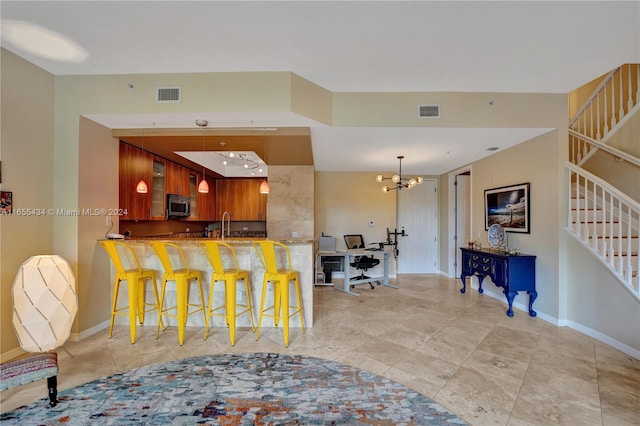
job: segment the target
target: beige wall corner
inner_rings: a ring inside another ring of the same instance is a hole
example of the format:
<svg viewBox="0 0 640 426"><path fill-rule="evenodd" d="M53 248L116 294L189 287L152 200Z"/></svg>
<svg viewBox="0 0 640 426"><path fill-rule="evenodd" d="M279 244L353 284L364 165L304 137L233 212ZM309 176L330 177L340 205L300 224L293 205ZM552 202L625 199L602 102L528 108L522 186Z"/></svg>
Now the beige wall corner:
<svg viewBox="0 0 640 426"><path fill-rule="evenodd" d="M105 302L111 300L110 262L107 253L97 244L97 240L105 238L107 231L116 232L118 228L118 179L119 141L111 137L111 130L85 118L80 118L79 171L80 179L78 189L78 207L80 214L78 218L78 285L79 309L77 321L78 328L75 332L80 333L97 325L109 318L110 306ZM108 219L113 227L107 224Z"/></svg>

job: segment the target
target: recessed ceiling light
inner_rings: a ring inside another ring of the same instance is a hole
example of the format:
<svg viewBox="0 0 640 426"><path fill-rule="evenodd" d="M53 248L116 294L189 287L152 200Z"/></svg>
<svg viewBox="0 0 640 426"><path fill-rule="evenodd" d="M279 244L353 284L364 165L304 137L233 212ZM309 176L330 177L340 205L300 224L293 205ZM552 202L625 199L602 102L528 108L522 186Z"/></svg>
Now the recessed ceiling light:
<svg viewBox="0 0 640 426"><path fill-rule="evenodd" d="M490 147L485 150L489 151L495 151L499 149L499 147Z"/></svg>

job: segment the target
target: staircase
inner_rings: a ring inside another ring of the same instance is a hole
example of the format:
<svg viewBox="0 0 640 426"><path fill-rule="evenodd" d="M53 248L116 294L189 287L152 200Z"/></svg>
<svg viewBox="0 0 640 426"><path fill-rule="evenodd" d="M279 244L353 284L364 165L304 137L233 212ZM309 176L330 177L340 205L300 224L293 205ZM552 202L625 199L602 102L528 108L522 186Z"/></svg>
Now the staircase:
<svg viewBox="0 0 640 426"><path fill-rule="evenodd" d="M636 64L626 64L611 72L602 82L569 124L569 161L566 165L570 198L567 231L592 253L640 302L640 279L638 275L640 268L640 240L639 236L640 222L640 203L624 193L607 181L605 176L597 176L583 168L597 153L613 156L614 164L623 162L632 166L637 173L630 178L640 183L640 159L607 144L615 133L640 109L640 66ZM640 134L634 142L640 144Z"/></svg>

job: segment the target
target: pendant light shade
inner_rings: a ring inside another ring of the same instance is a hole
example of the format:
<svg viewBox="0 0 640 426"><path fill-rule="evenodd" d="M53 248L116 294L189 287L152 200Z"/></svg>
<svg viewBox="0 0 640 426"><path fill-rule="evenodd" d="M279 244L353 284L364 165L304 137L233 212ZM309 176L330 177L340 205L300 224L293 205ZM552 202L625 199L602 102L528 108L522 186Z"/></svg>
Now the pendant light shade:
<svg viewBox="0 0 640 426"><path fill-rule="evenodd" d="M148 193L148 188L146 183L143 178L137 183L136 188L136 192L139 193L144 194Z"/></svg>
<svg viewBox="0 0 640 426"><path fill-rule="evenodd" d="M201 193L208 193L209 191L209 186L207 182L203 177L198 186L198 192Z"/></svg>
<svg viewBox="0 0 640 426"><path fill-rule="evenodd" d="M205 154L205 128L208 124L208 121L203 119L196 119L195 124L202 128L202 138L203 146L202 150L203 160L203 172L202 179L198 185L198 193L209 193L209 186L205 178L205 163L206 159Z"/></svg>
<svg viewBox="0 0 640 426"><path fill-rule="evenodd" d="M144 178L142 178L136 185L136 192L141 194L145 194L148 193L148 189L147 184L144 180ZM142 147L142 152L143 156L142 161L144 161L144 128L142 131L142 143L141 141Z"/></svg>
<svg viewBox="0 0 640 426"><path fill-rule="evenodd" d="M266 173L264 179L261 183L259 187L259 193L262 194L269 194L270 192L270 186L267 180ZM267 162L267 153L266 138L263 138L263 152L265 167L268 167Z"/></svg>
<svg viewBox="0 0 640 426"><path fill-rule="evenodd" d="M262 181L260 185L259 192L262 194L269 194L270 190L270 187L268 182L266 179Z"/></svg>

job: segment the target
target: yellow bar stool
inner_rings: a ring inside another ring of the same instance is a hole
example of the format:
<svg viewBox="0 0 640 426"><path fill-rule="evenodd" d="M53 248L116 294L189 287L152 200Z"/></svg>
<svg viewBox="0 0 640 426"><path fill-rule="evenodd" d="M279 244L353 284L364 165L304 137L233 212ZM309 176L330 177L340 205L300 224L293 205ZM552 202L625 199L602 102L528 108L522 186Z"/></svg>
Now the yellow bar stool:
<svg viewBox="0 0 640 426"><path fill-rule="evenodd" d="M160 315L178 319L178 328L179 344L183 346L184 340L184 332L188 316L195 314L201 311L203 313L205 328L203 339L206 340L208 331L208 319L206 312L201 270L193 270L189 268L184 251L177 245L173 243L162 241L154 241L149 243L157 255L164 269L162 280L162 288L160 300ZM175 281L176 285L176 306L165 308L164 304L167 282L170 281ZM200 296L200 304L189 303L190 285L190 280L196 280ZM161 326L164 331L165 328L163 323L159 321L157 333L158 339ZM169 314L168 312L176 309L177 315ZM190 311L190 308L196 308Z"/></svg>
<svg viewBox="0 0 640 426"><path fill-rule="evenodd" d="M109 339L112 335L115 315L129 316L131 344L136 342L136 317L143 326L146 312L157 311L159 324L162 321L160 303L154 270L142 268L132 248L127 244L121 241L111 240L100 241L100 245L104 248L110 257L116 271L109 332ZM121 281L126 281L128 286L128 305L118 307L117 302ZM155 303L146 303L146 287L147 279L151 282L155 298Z"/></svg>
<svg viewBox="0 0 640 426"><path fill-rule="evenodd" d="M265 270L264 275L256 340L259 339L263 316L273 317L276 328L281 316L283 320L284 338L285 347L288 347L289 339L289 319L296 314L300 314L300 321L303 334L305 331L298 271L292 270L290 252L288 247L284 244L267 240L254 242L253 246ZM264 308L268 283L273 283L273 306ZM289 306L289 286L292 281L294 285L297 302L297 306ZM273 310L272 314L264 313Z"/></svg>
<svg viewBox="0 0 640 426"><path fill-rule="evenodd" d="M243 314L248 313L250 318L251 330L255 333L255 327L252 312L251 295L249 285L249 275L248 271L239 269L236 254L233 247L225 243L214 241L204 241L199 243L211 265L213 269L210 291L208 309L208 317L215 316L225 317L227 325L229 329L231 346L235 346L236 318ZM215 284L219 282L224 283L225 299L225 303L217 307L213 307ZM247 304L245 305L237 303L237 280L244 280ZM237 307L244 309L238 312ZM214 313L221 310L225 313Z"/></svg>

